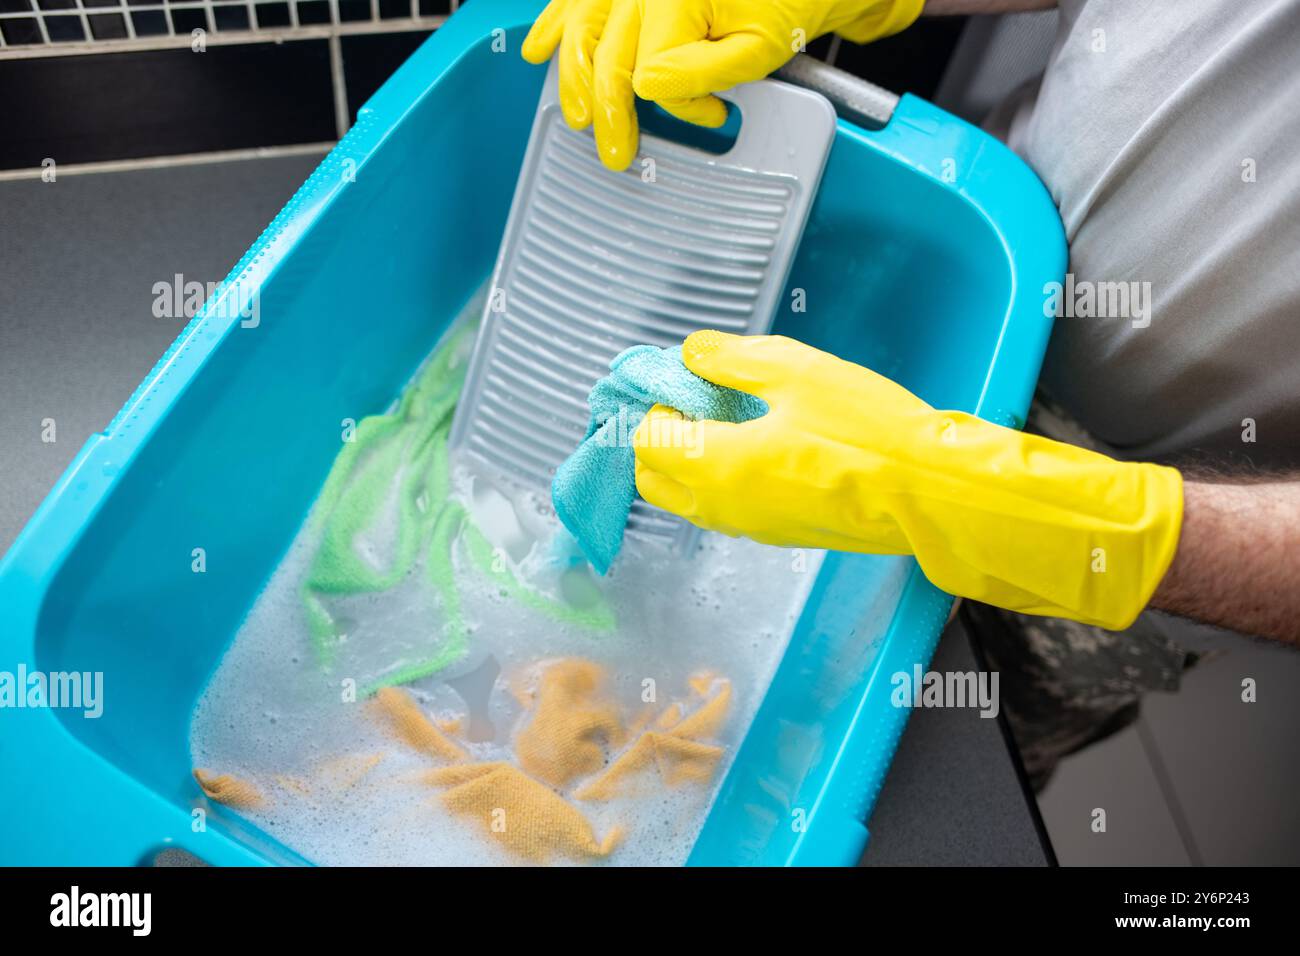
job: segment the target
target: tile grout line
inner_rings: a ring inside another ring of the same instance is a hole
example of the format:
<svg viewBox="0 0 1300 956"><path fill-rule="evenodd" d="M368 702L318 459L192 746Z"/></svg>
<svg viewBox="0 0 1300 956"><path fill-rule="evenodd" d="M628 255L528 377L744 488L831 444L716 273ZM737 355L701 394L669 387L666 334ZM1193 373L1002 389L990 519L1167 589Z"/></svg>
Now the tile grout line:
<svg viewBox="0 0 1300 956"><path fill-rule="evenodd" d="M309 143L274 146L118 160L56 166L56 173L60 176L134 171L270 158L327 153L335 144L334 140ZM46 171L42 166L16 169L0 170L0 182L41 179Z"/></svg>
<svg viewBox="0 0 1300 956"><path fill-rule="evenodd" d="M99 55L190 48L192 36L167 34L137 36L131 13L158 12L154 7L146 5L125 6L126 0L121 0L121 5L87 9L88 16L96 10L124 17L129 37L109 40L61 41L57 43L16 44L6 43L0 44L0 61L28 59L46 59L85 55ZM295 28L275 28L239 30L215 30L204 38L208 47L290 42L328 38L332 36L373 35L436 30L446 22L446 15L420 17L384 20L377 24L370 21L341 22L319 25L300 25ZM14 15L0 12L0 21L14 20ZM68 10L62 8L55 12L67 14Z"/></svg>
<svg viewBox="0 0 1300 956"><path fill-rule="evenodd" d="M336 136L341 140L350 126L344 72L344 66L341 48L341 38L337 35L332 35L329 40L331 79L333 89Z"/></svg>

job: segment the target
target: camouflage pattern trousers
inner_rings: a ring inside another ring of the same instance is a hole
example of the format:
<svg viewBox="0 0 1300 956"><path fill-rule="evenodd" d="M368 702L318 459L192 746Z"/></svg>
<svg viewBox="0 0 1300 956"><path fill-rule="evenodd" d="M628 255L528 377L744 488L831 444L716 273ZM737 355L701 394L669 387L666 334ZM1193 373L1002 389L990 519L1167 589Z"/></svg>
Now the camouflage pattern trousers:
<svg viewBox="0 0 1300 956"><path fill-rule="evenodd" d="M1000 702L1034 790L1042 790L1060 758L1107 737L1132 723L1138 715L1142 695L1152 691L1178 691L1183 672L1195 662L1196 655L1180 647L1164 633L1152 611L1142 615L1128 631L1114 632L1068 620L1026 616L966 600L959 613L966 628L981 649L989 669L999 672Z"/></svg>

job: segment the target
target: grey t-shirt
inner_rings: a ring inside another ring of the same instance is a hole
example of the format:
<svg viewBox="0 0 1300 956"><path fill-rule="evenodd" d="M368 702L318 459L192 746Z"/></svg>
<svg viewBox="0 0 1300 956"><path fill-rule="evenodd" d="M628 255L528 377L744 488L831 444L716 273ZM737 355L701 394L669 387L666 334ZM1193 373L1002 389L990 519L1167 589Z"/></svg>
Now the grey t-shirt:
<svg viewBox="0 0 1300 956"><path fill-rule="evenodd" d="M1059 36L1036 99L1015 117L1008 140L1044 180L1060 209L1070 246L1074 294L1057 320L1042 378L1043 389L1111 452L1125 458L1250 462L1264 470L1300 467L1300 0L1062 0ZM1135 296L1124 315L1098 318L1103 283L1126 283Z"/></svg>

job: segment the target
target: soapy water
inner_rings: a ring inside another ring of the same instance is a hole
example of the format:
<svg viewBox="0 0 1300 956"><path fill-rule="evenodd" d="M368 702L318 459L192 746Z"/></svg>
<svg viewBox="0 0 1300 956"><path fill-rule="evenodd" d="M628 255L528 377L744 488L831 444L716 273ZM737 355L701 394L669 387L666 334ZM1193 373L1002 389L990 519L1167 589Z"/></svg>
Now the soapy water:
<svg viewBox="0 0 1300 956"><path fill-rule="evenodd" d="M515 761L512 742L531 716L518 688L533 685L549 662L573 657L597 663L607 675L608 694L627 718L689 697L689 679L705 673L731 682L731 705L724 726L708 741L724 751L708 781L642 786L609 801L573 802L600 836L618 827L625 835L611 855L587 862L621 865L678 865L684 862L777 666L821 561L820 554L801 554L707 533L689 558L631 538L606 578L563 559L565 535L543 494L503 488L453 464L448 507L462 506L470 516L451 545L450 560L468 650L449 667L402 685L432 721L457 721L458 741L476 762ZM364 700L386 677L430 656L447 626L446 597L430 584L427 563L438 558L427 549L400 581L384 591L331 596L328 607L338 633L327 667L308 636L310 620L301 595L322 536L309 517L253 608L198 703L190 730L193 765L252 781L266 799L240 814L304 858L322 865L520 864L486 829L448 811L421 774L430 769L429 757L394 740ZM401 475L393 475L393 489L376 521L353 541L358 556L376 571L386 571L398 532L396 496ZM491 544L492 574L471 559L470 528ZM470 302L453 330L477 319L482 298Z"/></svg>

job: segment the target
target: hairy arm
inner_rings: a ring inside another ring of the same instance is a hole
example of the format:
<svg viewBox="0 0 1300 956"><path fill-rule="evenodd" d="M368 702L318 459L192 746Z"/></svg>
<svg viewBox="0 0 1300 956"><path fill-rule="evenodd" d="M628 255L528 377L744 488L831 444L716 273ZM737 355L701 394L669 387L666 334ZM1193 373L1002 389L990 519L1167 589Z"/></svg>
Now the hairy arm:
<svg viewBox="0 0 1300 956"><path fill-rule="evenodd" d="M1300 479L1237 484L1186 481L1184 485L1184 519L1179 543L1173 563L1153 596L1151 605L1162 610L1247 633L1300 644Z"/></svg>
<svg viewBox="0 0 1300 956"><path fill-rule="evenodd" d="M1184 520L1175 559L1153 596L1151 605L1168 612L1242 632L1300 644L1300 477L1290 480L1237 484L1187 480L1184 485ZM1049 9L1057 5L1057 0L926 0L923 12L927 15L995 14Z"/></svg>
<svg viewBox="0 0 1300 956"><path fill-rule="evenodd" d="M1008 13L1032 11L1049 9L1057 5L1057 0L926 0L923 11L923 15L963 15Z"/></svg>

